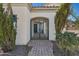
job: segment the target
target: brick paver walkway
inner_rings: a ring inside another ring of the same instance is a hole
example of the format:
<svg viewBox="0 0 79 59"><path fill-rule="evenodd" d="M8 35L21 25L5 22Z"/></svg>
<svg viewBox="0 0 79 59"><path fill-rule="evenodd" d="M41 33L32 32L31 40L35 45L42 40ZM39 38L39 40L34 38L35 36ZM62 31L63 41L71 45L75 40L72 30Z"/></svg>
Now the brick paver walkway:
<svg viewBox="0 0 79 59"><path fill-rule="evenodd" d="M28 46L32 46L32 48L30 52L29 50L28 56L52 56L53 54L53 43L51 41L47 40L31 40L28 44Z"/></svg>

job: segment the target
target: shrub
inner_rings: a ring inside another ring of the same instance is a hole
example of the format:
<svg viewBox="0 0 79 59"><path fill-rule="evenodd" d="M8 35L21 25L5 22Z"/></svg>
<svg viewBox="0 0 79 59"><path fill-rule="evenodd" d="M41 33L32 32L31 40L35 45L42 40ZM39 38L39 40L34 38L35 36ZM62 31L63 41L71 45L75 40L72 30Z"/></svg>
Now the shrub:
<svg viewBox="0 0 79 59"><path fill-rule="evenodd" d="M16 32L15 28L14 30L13 21L13 16L11 6L9 3L8 6L6 13L4 13L2 4L0 4L0 47L2 47L3 51L6 52L13 49L15 46Z"/></svg>
<svg viewBox="0 0 79 59"><path fill-rule="evenodd" d="M79 37L76 36L76 34L70 32L67 32L63 33L59 33L55 34L58 36L56 38L57 42L57 46L68 55L72 55L75 54L78 48L79 44Z"/></svg>

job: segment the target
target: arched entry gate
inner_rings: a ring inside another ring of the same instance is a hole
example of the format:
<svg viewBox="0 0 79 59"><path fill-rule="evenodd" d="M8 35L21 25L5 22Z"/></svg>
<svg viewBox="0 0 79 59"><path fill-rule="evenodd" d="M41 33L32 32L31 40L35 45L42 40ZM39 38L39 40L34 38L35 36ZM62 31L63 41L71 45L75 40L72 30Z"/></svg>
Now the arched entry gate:
<svg viewBox="0 0 79 59"><path fill-rule="evenodd" d="M37 18L32 18L30 24L31 22L31 27L30 25L31 29L30 27L31 31L30 29L31 39L35 39L38 40L38 39L42 40L50 38L49 37L49 20L47 18L41 17L35 17Z"/></svg>

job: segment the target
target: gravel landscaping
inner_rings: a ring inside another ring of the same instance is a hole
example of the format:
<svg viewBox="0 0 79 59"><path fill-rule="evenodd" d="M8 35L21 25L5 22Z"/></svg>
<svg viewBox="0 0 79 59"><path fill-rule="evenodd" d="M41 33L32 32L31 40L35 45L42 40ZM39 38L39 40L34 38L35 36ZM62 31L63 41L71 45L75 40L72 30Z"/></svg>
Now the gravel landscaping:
<svg viewBox="0 0 79 59"><path fill-rule="evenodd" d="M10 51L6 53L0 54L0 56L27 56L29 51L29 50L32 48L25 45L17 45L15 49L12 51Z"/></svg>

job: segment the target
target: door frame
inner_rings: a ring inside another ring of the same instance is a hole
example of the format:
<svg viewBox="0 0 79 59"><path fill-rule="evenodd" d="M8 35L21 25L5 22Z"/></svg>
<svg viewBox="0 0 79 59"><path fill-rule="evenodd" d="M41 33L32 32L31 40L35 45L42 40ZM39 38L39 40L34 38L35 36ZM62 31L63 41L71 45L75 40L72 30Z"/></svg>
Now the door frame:
<svg viewBox="0 0 79 59"><path fill-rule="evenodd" d="M46 19L48 22L48 30L47 37L48 35L47 40L49 40L49 19L45 17L33 17L35 18L31 18L30 23L30 40L32 40L32 20L39 19Z"/></svg>

